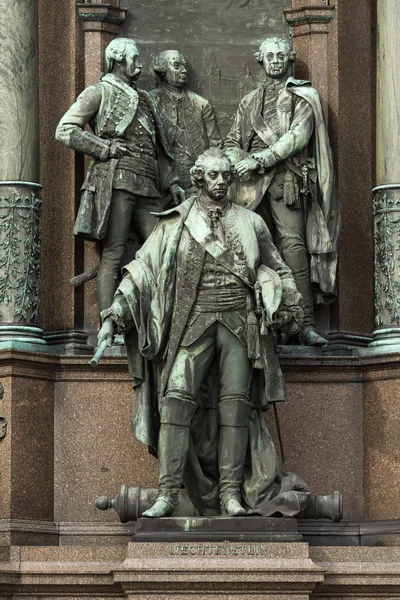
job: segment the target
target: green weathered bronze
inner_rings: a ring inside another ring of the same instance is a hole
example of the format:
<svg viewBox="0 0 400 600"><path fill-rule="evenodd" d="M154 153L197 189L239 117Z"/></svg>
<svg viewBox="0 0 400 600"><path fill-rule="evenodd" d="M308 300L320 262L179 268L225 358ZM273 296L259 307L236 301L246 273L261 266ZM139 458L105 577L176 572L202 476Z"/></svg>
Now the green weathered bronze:
<svg viewBox="0 0 400 600"><path fill-rule="evenodd" d="M373 333L373 340L369 347L378 351L383 348L389 351L399 351L400 301L400 262L398 256L398 249L400 245L400 184L395 184L377 186L373 191L375 262L374 260L375 298L375 317L376 329Z"/></svg>
<svg viewBox="0 0 400 600"><path fill-rule="evenodd" d="M295 60L295 55L286 39L271 37L264 40L255 56L265 71L265 81L262 86L246 95L240 104L231 130L226 139L225 151L234 163L240 179L234 193L234 199L262 216L270 229L276 245L287 265L291 268L297 287L304 299L304 323L299 337L301 342L310 345L322 345L327 341L316 333L314 323L314 303L329 302L336 297L337 250L339 231L339 210L332 157L319 94L308 81L296 80L289 76L290 67Z"/></svg>
<svg viewBox="0 0 400 600"><path fill-rule="evenodd" d="M128 486L123 483L115 498L110 498L103 496L96 499L95 506L100 510L105 510L114 509L117 513L122 523L137 521L155 502L158 494L158 490L153 488L147 488ZM342 520L342 494L337 491L327 495L309 495L308 502L303 511L297 517L301 519L329 519L336 522ZM179 504L177 508L174 512L174 517L198 517L199 513L191 502L185 489L179 490Z"/></svg>
<svg viewBox="0 0 400 600"><path fill-rule="evenodd" d="M183 481L192 502L201 515L241 515L254 512L266 516L296 516L307 504L309 493L307 485L296 475L281 473L275 448L264 421L263 412L270 402L286 401L284 382L275 349L274 331L278 326L289 335L299 330L303 315L294 279L275 247L268 229L260 216L230 201L228 191L232 175L231 163L219 149L212 148L202 154L190 172L198 192L181 205L160 214L157 226L132 262L125 267L125 276L118 288L112 306L101 313L103 324L98 337L99 348L105 339L110 346L116 332L124 330L129 367L134 379L135 396L133 426L134 435L159 456L159 493L157 501L143 516L158 517L171 514L178 505L178 495Z"/></svg>
<svg viewBox="0 0 400 600"><path fill-rule="evenodd" d="M143 69L136 44L133 39L117 38L108 45L105 52L106 73L101 78L100 82L85 89L61 120L56 130L56 138L73 149L93 157L82 190L81 202L73 234L92 240L102 240L101 262L97 276L97 293L100 311L110 305L119 279L120 269L130 236L136 235L140 242L145 242L153 229L157 219L151 212L162 210L165 202L163 195L169 190L175 203L184 200L184 191L179 187L173 164L173 159L168 150L165 129L155 112L148 94L134 85ZM92 133L83 129L89 123ZM156 186L158 164L159 187Z"/></svg>
<svg viewBox="0 0 400 600"><path fill-rule="evenodd" d="M222 147L222 141L213 108L208 101L192 91L186 88L188 65L183 55L175 50L168 50L161 53L154 62L153 69L157 78L157 88L149 92L157 114L165 129L170 152L174 155L176 169L181 185L187 193L195 192L190 179L190 171L199 155L210 147Z"/></svg>
<svg viewBox="0 0 400 600"><path fill-rule="evenodd" d="M21 181L2 181L0 185L0 247L1 251L0 264L0 321L4 324L1 329L0 335L3 339L6 335L18 337L18 333L14 330L19 327L20 335L24 335L25 326L34 326L38 323L39 313L40 263L40 212L42 202L38 196L41 186L37 183Z"/></svg>

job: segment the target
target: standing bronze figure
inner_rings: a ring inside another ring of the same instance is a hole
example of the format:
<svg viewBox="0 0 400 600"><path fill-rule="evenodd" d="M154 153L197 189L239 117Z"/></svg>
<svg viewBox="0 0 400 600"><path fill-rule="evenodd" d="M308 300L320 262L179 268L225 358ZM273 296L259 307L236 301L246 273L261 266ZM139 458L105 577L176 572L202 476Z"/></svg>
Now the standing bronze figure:
<svg viewBox="0 0 400 600"><path fill-rule="evenodd" d="M99 309L103 310L111 304L119 279L121 264L132 228L141 243L148 238L158 220L151 212L162 210L163 204L161 195L156 186L157 162L159 171L161 192L170 190L176 204L184 199L184 193L178 184L178 178L173 167L173 159L168 151L165 133L146 92L137 88L135 82L140 75L142 66L136 44L133 39L117 38L108 45L105 52L106 71L100 82L85 89L60 121L56 133L56 138L70 147L92 157L82 189L81 203L74 230L74 235L80 235L90 240L102 240L101 261L97 276L97 292ZM92 133L83 129L89 123Z"/></svg>
<svg viewBox="0 0 400 600"><path fill-rule="evenodd" d="M124 330L130 370L134 379L135 396L133 426L134 435L157 454L159 463L159 495L155 503L143 516L160 517L169 515L177 508L179 491L183 481L192 502L202 515L219 515L237 516L253 512L263 515L295 516L306 506L309 496L308 487L296 474L281 473L275 448L264 421L263 412L270 402L286 401L284 383L275 349L273 327L283 327L294 333L299 329L303 315L301 299L290 271L274 246L269 230L260 216L230 201L228 192L232 176L231 161L218 149L209 149L200 156L191 172L197 193L181 205L160 214L157 226L134 260L125 267L125 274L110 308L102 312L103 324L98 337L99 347L105 341L110 345L115 334Z"/></svg>
<svg viewBox="0 0 400 600"><path fill-rule="evenodd" d="M329 302L336 297L336 277L339 228L339 210L332 156L318 92L306 81L296 80L289 76L289 69L296 56L286 39L271 37L262 43L255 57L265 70L265 81L262 86L246 95L240 105L225 145L226 152L235 164L240 180L235 195L236 200L261 215L270 229L277 247L286 263L292 271L297 287L304 299L304 322L299 336L302 343L309 345L323 345L327 341L315 331L314 316L314 303Z"/></svg>

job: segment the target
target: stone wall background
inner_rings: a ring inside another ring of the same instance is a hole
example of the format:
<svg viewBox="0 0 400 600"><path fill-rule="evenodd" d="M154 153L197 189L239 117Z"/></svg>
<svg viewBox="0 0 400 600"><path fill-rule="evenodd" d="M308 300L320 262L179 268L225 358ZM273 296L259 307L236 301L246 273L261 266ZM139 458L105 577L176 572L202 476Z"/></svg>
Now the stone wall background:
<svg viewBox="0 0 400 600"><path fill-rule="evenodd" d="M183 53L189 64L189 88L208 99L214 105L223 137L228 133L233 116L242 97L262 80L262 70L254 58L254 54L262 40L269 35L283 35L287 37L290 31L283 14L283 9L290 6L290 0L218 0L207 0L172 2L168 0L152 0L144 1L126 0L121 4L128 9L126 18L120 27L120 36L132 37L137 41L144 68L138 85L147 90L153 89L155 80L151 66L154 56L165 50L176 49Z"/></svg>

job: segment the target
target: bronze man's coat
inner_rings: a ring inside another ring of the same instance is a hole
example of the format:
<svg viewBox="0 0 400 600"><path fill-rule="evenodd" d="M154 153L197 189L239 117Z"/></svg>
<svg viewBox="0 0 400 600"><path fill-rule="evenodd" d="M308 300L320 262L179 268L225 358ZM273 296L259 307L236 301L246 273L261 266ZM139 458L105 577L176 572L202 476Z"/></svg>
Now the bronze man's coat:
<svg viewBox="0 0 400 600"><path fill-rule="evenodd" d="M302 154L305 145L305 155L314 158L316 169L310 172L310 178L314 184L311 188L312 194L308 196L305 212L307 249L310 256L310 271L312 287L316 293L331 301L336 295L336 277L338 242L340 227L339 207L332 154L323 115L321 103L318 93L307 81L297 80L289 77L278 98L278 109L280 128L285 133L279 138L268 126L261 115L265 90L262 86L246 95L239 106L232 128L226 139L225 152L235 163L249 151L251 139L256 132L268 147L266 153L273 151L277 158L276 163L262 175L254 175L249 182L239 182L238 188L231 197L238 197L240 203L254 210L261 201L275 174L275 166L282 163L289 169L301 177L301 171L294 159ZM305 102L296 102L299 98ZM294 110L290 109L293 102Z"/></svg>
<svg viewBox="0 0 400 600"><path fill-rule="evenodd" d="M140 99L149 105L154 117L156 125L155 130L147 118L138 115L139 122L150 134L154 144L157 148L160 179L159 185L162 191L168 189L177 179L174 169L173 159L167 150L168 145L163 127L154 110L147 92L132 87L122 82L112 74L104 75L100 82L85 89L62 118L57 128L56 138L70 147L93 157L82 189L81 203L73 233L93 240L104 239L107 229L111 200L113 179L118 159L108 158L111 139L123 139L123 135L134 119ZM83 130L86 124L90 125L92 132Z"/></svg>
<svg viewBox="0 0 400 600"><path fill-rule="evenodd" d="M125 276L116 293L113 305L102 313L102 320L110 316L124 328L130 370L134 378L135 398L133 420L133 432L138 439L156 451L158 441L159 419L158 405L163 395L170 371L192 307L196 299L196 292L206 252L245 283L251 292L256 281L257 270L262 264L274 270L280 278L284 289L296 290L291 273L274 246L268 229L259 215L233 204L222 219L222 224L229 227L236 241L228 246L219 240L213 233L204 210L191 198L180 206L164 214L150 237L137 254L137 258L125 267ZM307 501L308 488L296 475L281 474L274 446L264 422L262 412L271 400L285 399L283 377L270 378L264 385L254 386L252 393L253 408L249 424L250 432L249 459L244 482L244 497L249 507L267 516L279 512L289 517L298 513L301 504ZM199 405L192 423L195 429L197 442L192 440L185 477L189 496L203 514L210 510L219 511L218 486L218 431L215 399L210 393L207 398L198 398ZM274 348L268 359L271 363L271 374L280 369ZM203 467L213 464L213 476ZM211 392L219 387L215 384L209 386Z"/></svg>

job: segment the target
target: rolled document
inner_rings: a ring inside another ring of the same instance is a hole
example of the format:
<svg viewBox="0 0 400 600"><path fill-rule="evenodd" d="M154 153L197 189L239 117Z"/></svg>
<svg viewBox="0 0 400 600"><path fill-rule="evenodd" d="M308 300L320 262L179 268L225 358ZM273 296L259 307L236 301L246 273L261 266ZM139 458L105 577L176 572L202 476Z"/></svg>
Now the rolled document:
<svg viewBox="0 0 400 600"><path fill-rule="evenodd" d="M97 367L107 347L107 340L103 340L103 341L97 349L95 353L90 361L91 366L96 367Z"/></svg>

